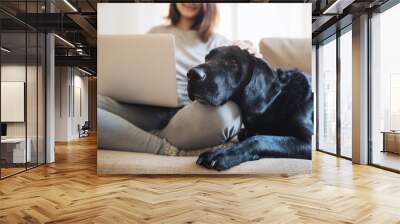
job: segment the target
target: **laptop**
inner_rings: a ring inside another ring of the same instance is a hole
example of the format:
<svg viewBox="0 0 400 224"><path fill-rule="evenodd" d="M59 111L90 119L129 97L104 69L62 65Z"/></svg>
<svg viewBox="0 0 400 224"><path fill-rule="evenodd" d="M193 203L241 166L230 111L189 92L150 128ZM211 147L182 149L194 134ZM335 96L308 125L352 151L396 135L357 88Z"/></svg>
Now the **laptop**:
<svg viewBox="0 0 400 224"><path fill-rule="evenodd" d="M120 102L142 104L155 106L174 107L178 107L178 102L176 82L176 76L175 49L174 38L172 34L146 34L142 35L98 35L97 58L98 88L98 94L110 97Z"/></svg>

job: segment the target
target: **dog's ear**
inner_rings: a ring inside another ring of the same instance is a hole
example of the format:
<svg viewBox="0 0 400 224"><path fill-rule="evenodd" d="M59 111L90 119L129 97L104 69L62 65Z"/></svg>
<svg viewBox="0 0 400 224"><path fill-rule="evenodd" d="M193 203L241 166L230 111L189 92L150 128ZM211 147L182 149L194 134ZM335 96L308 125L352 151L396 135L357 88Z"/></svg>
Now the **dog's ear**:
<svg viewBox="0 0 400 224"><path fill-rule="evenodd" d="M251 75L251 79L247 85L244 88L240 98L241 109L245 111L246 114L256 115L264 113L268 108L274 101L281 92L282 89L281 84L275 72L264 61L257 58Z"/></svg>

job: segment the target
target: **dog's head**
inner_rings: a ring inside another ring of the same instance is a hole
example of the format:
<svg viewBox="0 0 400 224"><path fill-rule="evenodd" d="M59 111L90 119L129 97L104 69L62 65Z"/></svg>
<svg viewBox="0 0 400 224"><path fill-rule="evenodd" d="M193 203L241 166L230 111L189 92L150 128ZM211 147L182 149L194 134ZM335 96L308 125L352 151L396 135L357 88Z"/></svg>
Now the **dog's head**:
<svg viewBox="0 0 400 224"><path fill-rule="evenodd" d="M233 99L243 107L250 113L263 113L280 91L280 85L276 80L276 76L274 72L264 61L249 54L247 50L243 50L236 46L214 48L205 58L205 63L199 65L189 70L187 74L189 80L188 87L188 95L191 100L197 100L202 103L218 106L223 104Z"/></svg>

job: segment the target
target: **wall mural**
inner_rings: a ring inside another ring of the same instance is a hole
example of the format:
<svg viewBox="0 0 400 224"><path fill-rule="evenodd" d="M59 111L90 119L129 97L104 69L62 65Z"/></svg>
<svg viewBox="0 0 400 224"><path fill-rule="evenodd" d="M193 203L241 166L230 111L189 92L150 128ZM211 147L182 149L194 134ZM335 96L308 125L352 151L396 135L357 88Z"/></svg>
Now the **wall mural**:
<svg viewBox="0 0 400 224"><path fill-rule="evenodd" d="M294 174L311 172L311 150L314 131L313 116L313 87L311 76L311 4L226 4L204 3L142 4L129 3L125 4L104 3L98 5L98 124L98 174Z"/></svg>

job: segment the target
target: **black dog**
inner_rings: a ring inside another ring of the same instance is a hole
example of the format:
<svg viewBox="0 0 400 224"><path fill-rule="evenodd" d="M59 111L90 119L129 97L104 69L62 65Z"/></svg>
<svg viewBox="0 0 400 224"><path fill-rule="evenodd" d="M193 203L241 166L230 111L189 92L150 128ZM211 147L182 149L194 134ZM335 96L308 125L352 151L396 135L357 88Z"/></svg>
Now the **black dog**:
<svg viewBox="0 0 400 224"><path fill-rule="evenodd" d="M210 169L225 170L244 162L264 158L288 158L311 159L311 140L313 133L313 93L309 76L298 70L273 70L264 60L257 58L236 46L214 48L205 58L205 63L192 68L187 75L189 79L188 86L189 99L216 106L220 106L230 100L238 104L241 110L245 129L241 130L238 136L240 143L231 147L208 151L201 154L197 160L198 164Z"/></svg>

